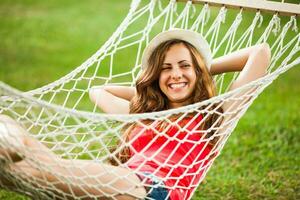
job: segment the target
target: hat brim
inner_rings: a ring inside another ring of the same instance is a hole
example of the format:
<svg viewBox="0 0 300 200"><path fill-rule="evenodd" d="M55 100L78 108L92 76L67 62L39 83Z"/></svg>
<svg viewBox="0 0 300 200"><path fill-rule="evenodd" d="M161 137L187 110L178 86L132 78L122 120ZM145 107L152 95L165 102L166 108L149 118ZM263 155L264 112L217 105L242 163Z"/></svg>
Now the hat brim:
<svg viewBox="0 0 300 200"><path fill-rule="evenodd" d="M208 43L201 34L198 33L190 30L180 29L174 29L166 31L160 33L153 38L145 49L143 53L141 66L143 70L144 69L148 67L148 61L150 57L153 52L160 44L169 40L176 39L182 40L187 42L194 46L199 52L200 53L207 68L210 70L212 60L212 56L209 44Z"/></svg>

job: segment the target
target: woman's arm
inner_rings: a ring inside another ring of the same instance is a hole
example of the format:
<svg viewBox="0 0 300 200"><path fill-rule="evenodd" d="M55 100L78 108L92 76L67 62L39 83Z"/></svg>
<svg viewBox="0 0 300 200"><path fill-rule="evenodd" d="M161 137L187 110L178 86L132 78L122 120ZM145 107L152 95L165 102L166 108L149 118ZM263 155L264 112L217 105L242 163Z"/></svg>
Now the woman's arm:
<svg viewBox="0 0 300 200"><path fill-rule="evenodd" d="M250 71L249 70L256 72L256 73L261 75L265 75L267 67L268 67L270 61L271 55L270 49L268 44L267 43L264 43L242 49L215 59L213 60L210 72L213 75L229 72L231 72L242 71L242 73L248 73L243 71Z"/></svg>
<svg viewBox="0 0 300 200"><path fill-rule="evenodd" d="M92 87L89 92L89 95L92 102L93 102L100 108L105 112L111 114L128 114L129 112L129 102L135 94L135 88L133 87L119 86L99 86L101 87L95 86L97 87Z"/></svg>
<svg viewBox="0 0 300 200"><path fill-rule="evenodd" d="M241 71L238 77L232 84L229 90L233 90L246 84L259 78L264 76L270 63L271 56L271 52L268 43L263 43L254 46L243 49L237 51L224 56L218 58L213 61L211 68L211 72L213 75L228 72ZM223 106L224 111L228 109L234 102L236 106L236 103L238 102L228 101Z"/></svg>

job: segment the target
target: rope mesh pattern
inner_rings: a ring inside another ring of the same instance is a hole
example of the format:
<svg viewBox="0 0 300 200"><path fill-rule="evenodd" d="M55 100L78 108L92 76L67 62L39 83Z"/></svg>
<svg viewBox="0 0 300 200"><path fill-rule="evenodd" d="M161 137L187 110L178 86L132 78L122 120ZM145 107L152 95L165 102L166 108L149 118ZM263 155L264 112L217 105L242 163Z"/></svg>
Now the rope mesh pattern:
<svg viewBox="0 0 300 200"><path fill-rule="evenodd" d="M132 2L128 15L110 39L94 54L88 60L64 77L50 84L38 89L22 93L0 82L0 113L11 117L0 116L0 148L20 152L19 156L23 158L22 169L28 166L36 171L37 176L32 176L28 171L4 167L14 161L8 156L0 156L0 187L9 188L2 180L7 179L14 183L13 190L39 199L68 198L78 198L78 199L107 197L115 199L124 194L137 198L143 198L134 191L142 184L148 194L158 187L165 188L168 193L167 198L176 196L180 199L190 199L210 168L214 160L219 154L237 123L257 96L275 79L281 74L300 63L300 35L297 31L297 18L293 16L289 18L280 18L277 14L263 17L260 12L248 13L243 10L231 10L225 7L219 9L211 8L207 5L193 5L190 0L183 4L172 0L170 2L152 1L148 3ZM126 115L105 115L87 99L89 90L93 85L102 86L110 84L133 86L140 72L141 55L145 46L157 33L174 27L189 29L199 32L208 40L214 57L229 53L239 49L263 42L269 42L272 52L272 57L268 75L228 93L229 86L239 73L223 74L214 77L219 95L206 101L176 109L153 113ZM141 158L137 166L133 158L124 164L118 161L117 156L123 148L129 148L134 156ZM47 147L36 144L29 147L21 144L20 139L23 133L28 134ZM139 148L135 140L147 131L149 137L146 147ZM124 130L131 122L136 125L130 140L124 140ZM204 121L214 114L219 117L209 129L203 129ZM151 175L142 173L150 162L154 163L155 169L151 169ZM218 110L226 102L232 102L232 106L224 113ZM132 56L127 66L117 61L128 55ZM162 158L162 153L170 144L173 150ZM198 152L190 163L185 163L194 151ZM107 164L112 159L118 162L118 168ZM149 154L149 149L154 148L159 140L160 146ZM174 159L182 150L184 154L173 163ZM140 183L133 180L136 175L142 177ZM94 174L90 170L94 164L98 171ZM191 180L187 183L182 182L187 176ZM253 20L242 21L245 16ZM56 177L50 181L47 175ZM181 169L181 175L174 174ZM65 185L65 189L61 189L60 184ZM161 170L166 173L161 176ZM125 186L119 186L125 181Z"/></svg>

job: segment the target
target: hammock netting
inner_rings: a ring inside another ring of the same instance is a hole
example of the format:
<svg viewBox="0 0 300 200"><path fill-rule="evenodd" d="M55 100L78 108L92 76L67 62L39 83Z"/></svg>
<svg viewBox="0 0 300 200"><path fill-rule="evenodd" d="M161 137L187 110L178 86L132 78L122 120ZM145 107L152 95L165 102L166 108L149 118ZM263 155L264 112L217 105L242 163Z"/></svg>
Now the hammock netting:
<svg viewBox="0 0 300 200"><path fill-rule="evenodd" d="M240 119L258 95L281 74L300 63L300 34L296 31L300 20L296 16L284 17L274 14L263 14L259 11L251 12L242 9L232 9L224 7L212 7L207 4L194 4L190 1L185 2L167 1L145 1L133 0L130 7L128 14L118 28L101 48L81 65L65 76L54 82L37 89L25 92L21 92L1 82L0 87L0 113L11 117L33 137L46 146L59 157L74 162L74 166L67 166L54 159L52 163L45 164L33 153L36 149L21 147L20 156L33 155L25 159L29 165L41 171L52 172L61 182L72 184L76 178L83 192L82 196L71 196L72 192L61 191L55 186L58 182L52 182L42 178L37 178L20 171L9 170L3 166L12 161L6 158L0 157L0 174L15 183L14 190L37 199L70 198L82 199L107 197L116 200L119 194L131 194L132 188L123 189L115 187L116 193L112 194L104 190L98 196L86 190L87 184L80 184L80 179L84 183L85 178L93 179L93 188L113 187L116 179L129 179L128 174L117 174L113 180L102 183L97 177L107 174L116 174L113 168L104 170L96 176L87 175L75 178L69 173L62 174L56 172L57 167L67 171L72 167L77 167L84 173L85 165L77 165L75 161L82 160L90 160L96 163L108 163L110 159L119 160L115 158L123 148L128 148L136 155L142 157L144 162L138 164L141 166L131 170L133 174L139 174L140 170L147 161L155 162L158 166L152 174L157 174L164 169L168 169L167 173L159 178L155 184L151 184L145 179L142 183L149 193L154 187L162 187L167 189L169 198L174 190L180 189L183 199L190 199L210 168L215 159L220 153L228 138ZM89 90L94 86L116 85L133 86L141 70L140 63L143 50L149 41L160 32L174 27L197 31L205 37L209 42L214 58L259 43L266 42L270 45L272 56L267 75L246 85L232 91L228 91L229 86L237 77L239 73L229 73L215 76L214 79L219 95L205 101L175 109L152 113L121 115L105 114L93 103L89 101ZM5 123L1 122L0 134L8 134L9 137L0 138L0 148L9 149L19 142L15 132L10 132ZM146 146L138 150L134 145L134 139L146 131L153 133ZM123 133L127 125L134 122L139 128L131 140L124 140ZM185 149L185 154L175 163L171 163L171 157L179 152L183 143L189 145L189 149ZM213 115L219 116L215 123L207 129L200 129L206 119ZM158 140L163 140L163 144L151 155L146 154L148 148ZM190 164L185 164L184 160L193 150L199 148L198 154ZM173 145L173 150L164 158L158 157L167 145ZM232 106L225 112L218 112L225 102L232 102ZM174 176L172 171L179 168L183 170L181 175ZM128 168L128 161L124 163L118 162L119 167ZM183 184L181 179L190 176L190 182ZM127 57L130 63L126 66L120 61ZM203 153L213 140L215 145L209 147L209 152ZM159 122L164 122L163 128L156 128ZM200 137L196 140L191 138L195 133ZM0 181L0 187L6 188L5 184Z"/></svg>

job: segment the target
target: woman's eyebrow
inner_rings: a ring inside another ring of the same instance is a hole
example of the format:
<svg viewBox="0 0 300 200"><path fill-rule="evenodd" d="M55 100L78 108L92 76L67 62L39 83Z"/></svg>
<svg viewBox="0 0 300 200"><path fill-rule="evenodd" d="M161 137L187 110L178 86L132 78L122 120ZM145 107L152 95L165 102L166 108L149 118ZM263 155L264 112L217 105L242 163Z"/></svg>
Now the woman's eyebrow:
<svg viewBox="0 0 300 200"><path fill-rule="evenodd" d="M182 60L178 62L180 64L184 62L191 62L187 60Z"/></svg>
<svg viewBox="0 0 300 200"><path fill-rule="evenodd" d="M182 60L178 62L180 64L184 62L192 62L187 60L186 60ZM171 65L171 63L163 63L163 65Z"/></svg>

